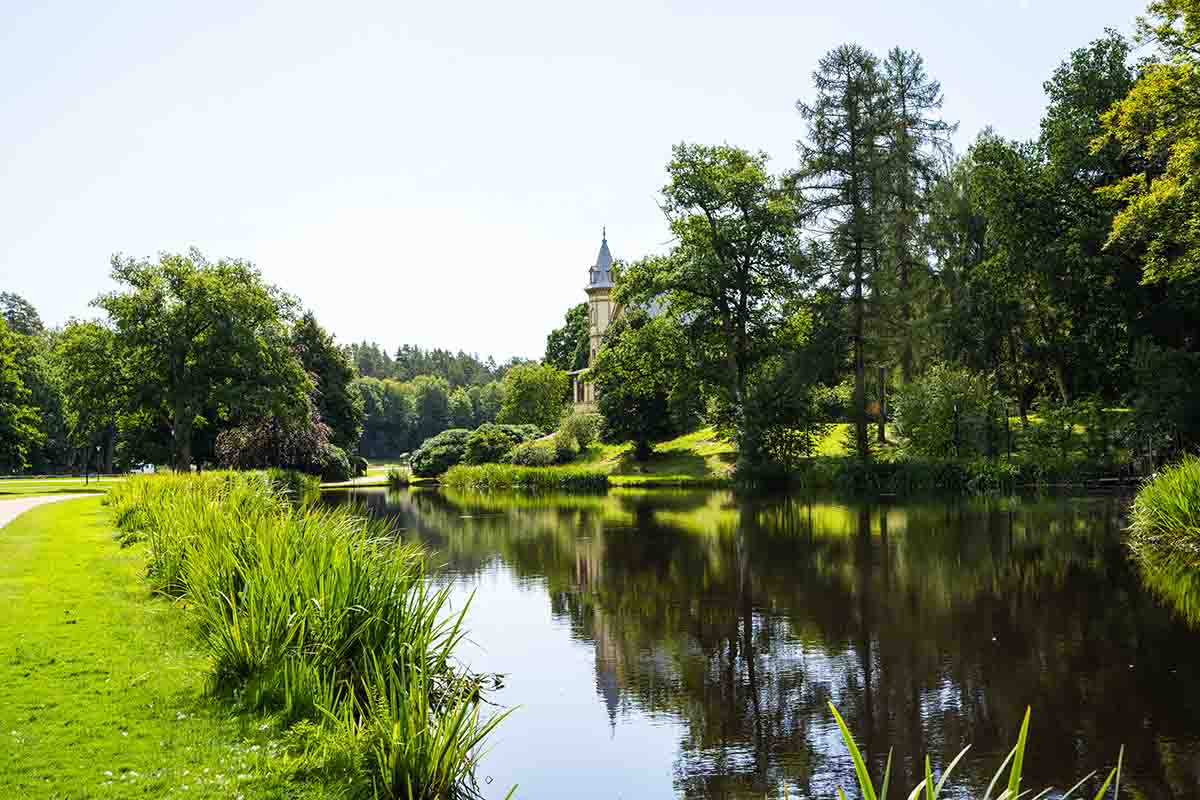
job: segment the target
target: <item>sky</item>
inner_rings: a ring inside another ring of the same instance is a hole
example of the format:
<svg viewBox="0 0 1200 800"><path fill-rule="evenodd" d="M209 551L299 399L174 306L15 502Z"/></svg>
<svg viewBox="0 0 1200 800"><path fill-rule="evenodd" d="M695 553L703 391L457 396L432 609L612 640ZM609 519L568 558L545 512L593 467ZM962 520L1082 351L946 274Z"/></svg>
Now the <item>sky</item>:
<svg viewBox="0 0 1200 800"><path fill-rule="evenodd" d="M448 2L76 2L0 0L0 288L31 300L49 325L99 316L89 301L111 288L108 263L115 252L143 258L196 246L209 256L252 260L268 281L298 297L341 342L374 340L391 351L404 342L506 358L542 356L546 336L582 292L605 225L614 257L629 260L669 248L669 234L657 201L673 143L730 143L767 153L778 172L796 166L795 143L805 132L794 103L813 95L811 75L821 54L850 40L881 54L895 45L919 51L944 90L944 117L960 124L955 143L961 152L986 125L1013 139L1034 137L1044 105L1042 83L1071 50L1089 43L1110 27L1129 34L1145 0L868 0L684 2L531 0Z"/></svg>

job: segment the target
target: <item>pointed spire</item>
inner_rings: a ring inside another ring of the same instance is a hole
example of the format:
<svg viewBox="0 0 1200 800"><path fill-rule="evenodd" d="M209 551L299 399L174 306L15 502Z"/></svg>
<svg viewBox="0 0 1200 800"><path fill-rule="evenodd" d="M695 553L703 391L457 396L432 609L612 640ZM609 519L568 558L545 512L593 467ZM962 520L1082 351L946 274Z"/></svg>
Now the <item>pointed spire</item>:
<svg viewBox="0 0 1200 800"><path fill-rule="evenodd" d="M609 288L613 287L612 276L612 267L613 259L607 243L606 232L606 226L602 226L602 240L595 264L589 271L589 288Z"/></svg>

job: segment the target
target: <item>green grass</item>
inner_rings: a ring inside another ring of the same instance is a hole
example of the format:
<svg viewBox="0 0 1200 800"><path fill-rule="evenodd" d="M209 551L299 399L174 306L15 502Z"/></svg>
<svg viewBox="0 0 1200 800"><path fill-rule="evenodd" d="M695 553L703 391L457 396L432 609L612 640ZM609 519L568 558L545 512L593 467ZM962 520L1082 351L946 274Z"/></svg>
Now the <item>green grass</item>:
<svg viewBox="0 0 1200 800"><path fill-rule="evenodd" d="M179 636L184 614L167 600L151 599L142 577L146 558L143 548L120 549L113 541L111 525L98 497L48 504L28 512L0 530L0 725L0 797L41 798L72 797L160 797L171 793L203 798L290 796L290 791L272 765L274 728L259 729L261 721L235 715L205 694L206 656Z"/></svg>
<svg viewBox="0 0 1200 800"><path fill-rule="evenodd" d="M1178 463L1164 469L1140 488L1132 505L1130 531L1135 540L1140 544L1195 553L1195 549L1200 540L1200 458L1188 455Z"/></svg>
<svg viewBox="0 0 1200 800"><path fill-rule="evenodd" d="M83 478L67 477L63 478L22 478L0 479L0 499L11 497L28 496L40 496L57 494L94 493L104 492L125 478L120 477L105 477L99 480L93 477L86 482Z"/></svg>
<svg viewBox="0 0 1200 800"><path fill-rule="evenodd" d="M604 490L609 484L609 475L598 468L571 465L546 467L533 467L498 464L458 465L452 467L441 477L440 482L451 489L464 490L526 489L579 491Z"/></svg>

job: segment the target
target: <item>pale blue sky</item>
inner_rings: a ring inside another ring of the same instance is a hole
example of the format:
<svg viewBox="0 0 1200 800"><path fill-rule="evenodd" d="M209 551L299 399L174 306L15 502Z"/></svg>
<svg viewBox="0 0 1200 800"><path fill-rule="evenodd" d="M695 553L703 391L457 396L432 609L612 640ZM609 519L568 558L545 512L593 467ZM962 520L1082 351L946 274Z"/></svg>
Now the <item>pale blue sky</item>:
<svg viewBox="0 0 1200 800"><path fill-rule="evenodd" d="M671 145L682 140L731 143L768 152L778 171L795 165L794 142L804 131L793 103L811 95L811 71L824 51L849 40L881 52L894 45L918 49L944 87L946 117L961 122L956 144L963 148L986 124L1011 137L1034 136L1043 104L1042 83L1066 54L1112 27L1129 33L1143 0L932 0L928 2L553 2L204 2L0 2L0 288L25 295L51 324L94 313L87 302L108 287L108 259L114 251L147 256L197 245L210 256L248 257L271 280L302 299L342 341L374 339L390 349L406 341L496 355L541 356L545 336L581 292L605 224L615 257L629 259L664 248L668 236L655 200Z"/></svg>

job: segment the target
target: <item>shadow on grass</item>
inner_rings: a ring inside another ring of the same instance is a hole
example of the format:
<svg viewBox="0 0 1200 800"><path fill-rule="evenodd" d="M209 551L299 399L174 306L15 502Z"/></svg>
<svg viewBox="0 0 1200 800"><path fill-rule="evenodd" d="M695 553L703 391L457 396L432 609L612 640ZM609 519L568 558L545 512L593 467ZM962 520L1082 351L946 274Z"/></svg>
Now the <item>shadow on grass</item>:
<svg viewBox="0 0 1200 800"><path fill-rule="evenodd" d="M74 486L72 487L62 487L50 489L34 488L19 490L12 490L5 488L0 488L0 498L43 496L62 494L104 494L107 489L88 486Z"/></svg>

